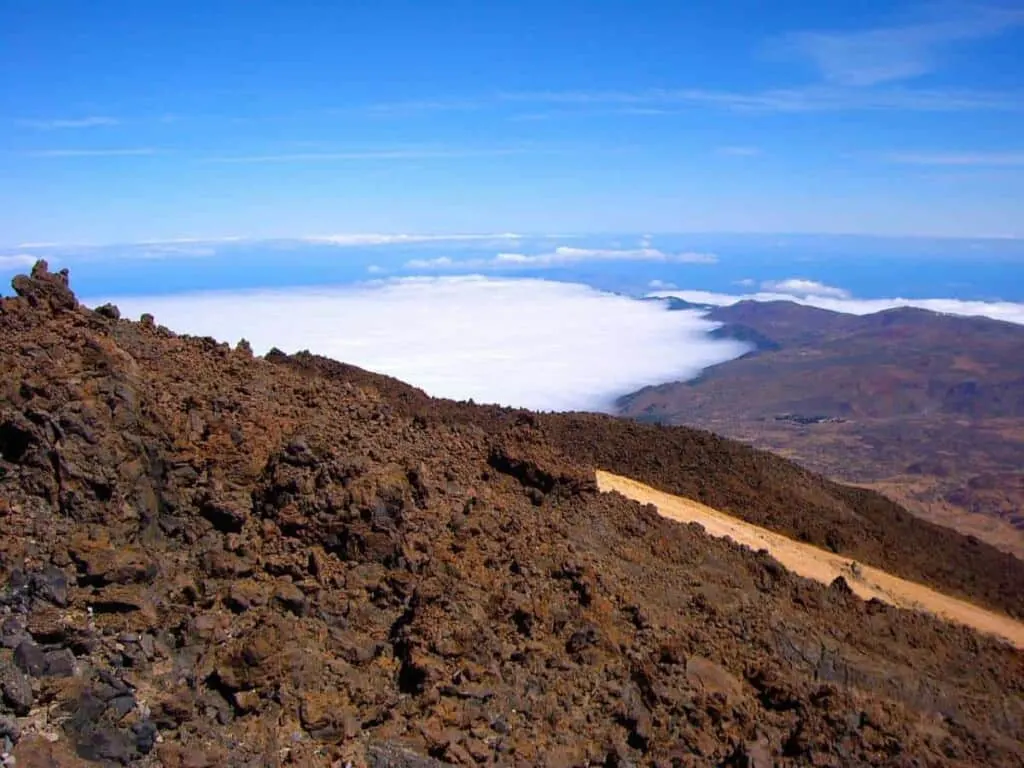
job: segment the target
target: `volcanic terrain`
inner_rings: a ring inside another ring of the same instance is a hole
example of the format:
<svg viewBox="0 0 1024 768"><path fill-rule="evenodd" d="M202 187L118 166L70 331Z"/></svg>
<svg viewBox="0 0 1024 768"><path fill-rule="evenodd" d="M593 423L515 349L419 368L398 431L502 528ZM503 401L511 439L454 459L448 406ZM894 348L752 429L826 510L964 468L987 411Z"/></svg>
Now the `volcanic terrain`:
<svg viewBox="0 0 1024 768"><path fill-rule="evenodd" d="M614 472L1014 618L1024 617L1024 563L980 541L921 520L873 491L839 485L774 456L700 431L584 414L546 415L432 399L401 382L308 354L254 357L248 345L176 335L147 315L138 322L121 319L116 307L84 308L69 289L67 272L51 273L41 262L0 306L0 750L23 766L436 766L440 765L661 766L1024 766L1024 655L1003 641L916 611L858 598L841 577L826 585L793 575L772 557L659 516L654 507L597 489L596 470Z"/></svg>

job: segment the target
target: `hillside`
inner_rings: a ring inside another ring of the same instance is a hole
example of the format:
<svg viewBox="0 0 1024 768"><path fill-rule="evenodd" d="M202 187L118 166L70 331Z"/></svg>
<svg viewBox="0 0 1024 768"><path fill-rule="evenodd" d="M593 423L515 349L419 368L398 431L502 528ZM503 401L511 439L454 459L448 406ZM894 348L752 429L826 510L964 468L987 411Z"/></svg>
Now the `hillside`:
<svg viewBox="0 0 1024 768"><path fill-rule="evenodd" d="M1019 461L1024 452L1024 327L979 317L955 317L908 307L865 316L846 315L787 302L746 302L710 310L708 317L723 324L715 335L744 340L755 348L749 355L708 369L697 381L649 387L620 400L622 414L643 420L697 426L780 453L832 478L880 490L923 518L955 528L1024 557L1024 478Z"/></svg>
<svg viewBox="0 0 1024 768"><path fill-rule="evenodd" d="M0 586L0 726L18 765L474 765L1024 765L1024 656L1001 642L924 615L854 598L844 581L825 586L793 576L771 558L662 518L649 507L598 491L593 472L602 467L709 503L779 531L831 542L837 550L1018 616L1022 614L1024 566L985 545L924 523L872 493L836 485L765 453L703 433L586 415L544 415L434 400L399 382L308 355L253 357L247 345L178 336L149 318L130 323L111 306L89 310L77 304L64 275L39 266L13 283L17 296L0 301Z"/></svg>

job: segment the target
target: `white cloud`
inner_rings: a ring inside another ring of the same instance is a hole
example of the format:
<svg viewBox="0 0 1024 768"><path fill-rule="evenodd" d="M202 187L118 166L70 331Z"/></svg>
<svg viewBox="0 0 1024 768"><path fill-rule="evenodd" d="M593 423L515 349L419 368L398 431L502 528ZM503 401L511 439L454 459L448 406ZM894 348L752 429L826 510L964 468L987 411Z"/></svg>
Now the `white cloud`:
<svg viewBox="0 0 1024 768"><path fill-rule="evenodd" d="M501 254L504 258L498 263L512 263L533 266L543 266L567 264L596 260L611 261L646 261L679 263L712 264L717 263L717 256L713 254L693 252L667 253L658 249L647 247L632 249L608 249L559 246L552 252L529 256L521 254Z"/></svg>
<svg viewBox="0 0 1024 768"><path fill-rule="evenodd" d="M18 269L26 267L31 267L41 256L24 253L16 253L14 254L0 255L0 269L5 271L13 269Z"/></svg>
<svg viewBox="0 0 1024 768"><path fill-rule="evenodd" d="M406 269L480 269L510 267L548 268L590 261L644 261L670 263L715 264L719 258L713 253L689 252L669 253L649 247L631 249L613 248L585 248L566 246L559 246L552 251L533 255L514 252L503 252L490 259L454 260L448 257L429 259L416 259L406 262Z"/></svg>
<svg viewBox="0 0 1024 768"><path fill-rule="evenodd" d="M74 129L118 125L119 121L114 118L106 116L87 116L89 117L66 119L28 120L19 121L23 125L42 130Z"/></svg>
<svg viewBox="0 0 1024 768"><path fill-rule="evenodd" d="M366 269L368 273L373 274L383 274L386 270L382 267L378 265L368 265Z"/></svg>
<svg viewBox="0 0 1024 768"><path fill-rule="evenodd" d="M849 292L843 289L831 286L812 280L801 278L790 278L779 281L768 281L762 282L761 287L763 291L791 296L804 298L813 296L844 299L850 296Z"/></svg>
<svg viewBox="0 0 1024 768"><path fill-rule="evenodd" d="M246 164L308 162L365 161L393 161L447 159L502 156L522 154L532 150L516 147L474 149L469 148L437 149L432 148L396 149L380 149L316 152L287 153L235 156L219 156L203 158L206 163Z"/></svg>
<svg viewBox="0 0 1024 768"><path fill-rule="evenodd" d="M529 263L532 257L526 255L521 253L499 253L493 260L494 263L499 264L520 264Z"/></svg>
<svg viewBox="0 0 1024 768"><path fill-rule="evenodd" d="M947 314L963 316L982 316L1013 323L1024 325L1024 303L1001 301L976 301L945 298L911 299L898 297L874 299L855 298L841 289L833 289L845 295L809 294L801 295L767 290L743 294L724 294L713 292L689 290L659 290L652 292L650 296L674 296L689 302L719 306L728 306L744 300L765 301L791 301L796 303L849 314L860 315L871 314L899 307L913 307Z"/></svg>
<svg viewBox="0 0 1024 768"><path fill-rule="evenodd" d="M310 243L327 244L343 247L360 247L382 245L432 243L441 242L518 240L523 236L513 233L471 234L409 234L379 233L348 233L342 234L303 237L302 241Z"/></svg>
<svg viewBox="0 0 1024 768"><path fill-rule="evenodd" d="M816 65L827 80L849 86L860 87L918 77L938 68L946 48L953 44L992 37L1024 23L1024 11L983 5L959 8L937 4L935 10L945 12L922 22L848 32L806 32L789 35L780 42L793 53L807 57Z"/></svg>
<svg viewBox="0 0 1024 768"><path fill-rule="evenodd" d="M133 258L148 260L179 258L204 258L216 255L219 251L213 246L196 244L192 245L183 243L179 245L171 244L154 244L132 254Z"/></svg>
<svg viewBox="0 0 1024 768"><path fill-rule="evenodd" d="M241 236L223 236L225 237L207 238L188 238L186 237L178 238L153 239L136 241L131 245L152 246L206 244L234 243L243 241L245 238Z"/></svg>
<svg viewBox="0 0 1024 768"><path fill-rule="evenodd" d="M459 264L449 257L444 256L430 259L414 259L406 262L404 266L409 269L448 269Z"/></svg>
<svg viewBox="0 0 1024 768"><path fill-rule="evenodd" d="M435 395L552 410L609 408L613 398L650 384L692 378L704 368L746 352L743 344L709 339L707 332L715 326L693 312L669 312L657 303L642 302L579 285L539 280L512 280L471 276L443 278L410 278L342 288L213 293L112 299L128 317L151 311L159 322L177 331L212 336L233 343L244 336L259 353L276 346L290 352L305 349L403 379Z"/></svg>
<svg viewBox="0 0 1024 768"><path fill-rule="evenodd" d="M652 290L663 290L676 289L677 287L674 283L668 282L658 279L653 279L648 283L648 287Z"/></svg>
<svg viewBox="0 0 1024 768"><path fill-rule="evenodd" d="M151 148L111 148L109 149L55 149L28 151L24 155L40 158L77 158L100 157L139 156L157 155L158 150Z"/></svg>
<svg viewBox="0 0 1024 768"><path fill-rule="evenodd" d="M580 114L588 113L596 107L606 112L609 106L632 109L636 104L657 105L659 114L670 115L688 114L693 106L717 108L740 112L773 112L786 113L899 110L931 112L962 111L1003 111L1018 112L1024 110L1024 95L1020 92L1002 92L971 90L946 90L915 88L863 88L813 85L793 88L777 88L752 92L720 91L694 88L583 92L565 91L503 94L502 98L513 101L560 104L570 106Z"/></svg>

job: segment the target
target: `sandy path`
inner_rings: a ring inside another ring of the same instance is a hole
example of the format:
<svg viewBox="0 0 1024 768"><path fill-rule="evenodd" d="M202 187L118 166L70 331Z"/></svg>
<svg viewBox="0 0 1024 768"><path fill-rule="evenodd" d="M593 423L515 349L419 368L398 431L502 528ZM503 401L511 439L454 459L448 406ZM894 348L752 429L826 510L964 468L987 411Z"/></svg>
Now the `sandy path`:
<svg viewBox="0 0 1024 768"><path fill-rule="evenodd" d="M694 501L662 492L630 479L598 470L597 481L599 489L604 492L615 491L638 502L654 504L662 516L676 521L698 523L712 536L731 539L754 550L764 549L789 570L801 576L829 584L838 576L843 576L856 594L865 599L877 598L899 607L928 612L944 619L969 626L983 632L1002 638L1024 650L1024 623L935 591L920 584L893 576L881 570L865 565L852 566L850 559L807 544L794 541L782 535L746 522Z"/></svg>

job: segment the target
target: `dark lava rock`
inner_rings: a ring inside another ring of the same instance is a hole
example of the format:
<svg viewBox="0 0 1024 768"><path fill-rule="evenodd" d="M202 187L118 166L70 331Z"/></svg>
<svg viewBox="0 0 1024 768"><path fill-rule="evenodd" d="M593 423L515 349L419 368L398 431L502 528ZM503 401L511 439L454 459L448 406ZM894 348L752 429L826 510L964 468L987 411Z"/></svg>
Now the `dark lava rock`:
<svg viewBox="0 0 1024 768"><path fill-rule="evenodd" d="M24 716L29 714L33 703L33 694L30 681L19 669L12 667L5 667L0 672L0 691L2 695L3 703L7 706L18 716Z"/></svg>
<svg viewBox="0 0 1024 768"><path fill-rule="evenodd" d="M129 694L111 699L107 704L109 709L117 719L121 719L135 708L136 702L135 697Z"/></svg>
<svg viewBox="0 0 1024 768"><path fill-rule="evenodd" d="M24 640L15 649L13 658L18 668L32 677L40 677L45 674L47 665L46 655L42 649L31 640Z"/></svg>
<svg viewBox="0 0 1024 768"><path fill-rule="evenodd" d="M49 677L68 677L74 675L75 659L74 655L68 648L56 651L52 651L45 654L45 667L44 674Z"/></svg>
<svg viewBox="0 0 1024 768"><path fill-rule="evenodd" d="M140 754L145 755L149 754L152 750L156 742L158 731L156 726L151 720L143 720L132 725L131 730L134 737L134 744L135 748Z"/></svg>
<svg viewBox="0 0 1024 768"><path fill-rule="evenodd" d="M21 642L29 638L23 620L15 616L9 616L0 621L0 645L6 648L13 649L17 647Z"/></svg>
<svg viewBox="0 0 1024 768"><path fill-rule="evenodd" d="M846 580L843 576L838 576L829 584L829 591L835 594L848 596L853 595L853 591Z"/></svg>
<svg viewBox="0 0 1024 768"><path fill-rule="evenodd" d="M47 566L43 571L31 574L31 587L34 594L40 598L57 606L65 607L68 603L68 586L66 576L62 570L53 566Z"/></svg>
<svg viewBox="0 0 1024 768"><path fill-rule="evenodd" d="M111 727L97 726L83 730L76 739L76 751L79 756L87 760L99 762L107 761L125 765L129 764L136 758L138 754L130 734Z"/></svg>
<svg viewBox="0 0 1024 768"><path fill-rule="evenodd" d="M110 303L106 303L96 308L95 312L103 317L114 320L119 320L121 316L119 308L115 305Z"/></svg>
<svg viewBox="0 0 1024 768"><path fill-rule="evenodd" d="M17 722L12 718L0 716L0 738L7 738L13 743L17 743L21 734L20 728Z"/></svg>

